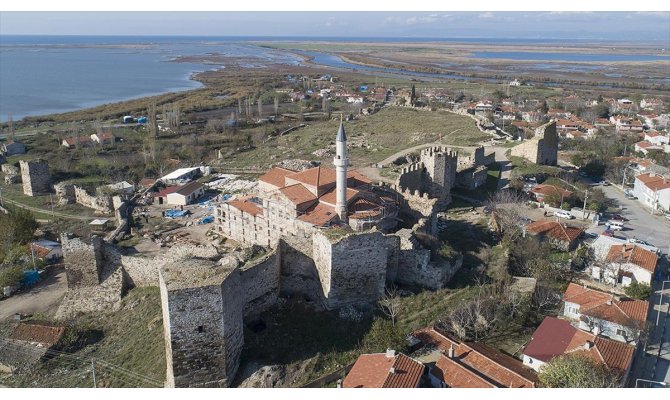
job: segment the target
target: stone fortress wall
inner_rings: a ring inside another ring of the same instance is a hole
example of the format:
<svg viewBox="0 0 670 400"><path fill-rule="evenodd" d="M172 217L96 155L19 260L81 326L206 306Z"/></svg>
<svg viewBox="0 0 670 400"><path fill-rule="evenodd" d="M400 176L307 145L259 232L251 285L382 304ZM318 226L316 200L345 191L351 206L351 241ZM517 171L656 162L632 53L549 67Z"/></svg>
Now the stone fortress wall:
<svg viewBox="0 0 670 400"><path fill-rule="evenodd" d="M91 195L83 188L71 183L62 182L54 185L54 189L59 200L59 204L72 204L76 203L95 210L101 213L111 213L114 209L112 195Z"/></svg>
<svg viewBox="0 0 670 400"><path fill-rule="evenodd" d="M511 155L524 158L536 164L549 165L557 165L558 137L555 120L548 123L537 128L534 137L512 148Z"/></svg>
<svg viewBox="0 0 670 400"><path fill-rule="evenodd" d="M47 161L39 159L28 161L20 160L21 180L23 184L23 191L25 195L32 196L43 193L49 193L51 190L51 178L49 173L49 169Z"/></svg>

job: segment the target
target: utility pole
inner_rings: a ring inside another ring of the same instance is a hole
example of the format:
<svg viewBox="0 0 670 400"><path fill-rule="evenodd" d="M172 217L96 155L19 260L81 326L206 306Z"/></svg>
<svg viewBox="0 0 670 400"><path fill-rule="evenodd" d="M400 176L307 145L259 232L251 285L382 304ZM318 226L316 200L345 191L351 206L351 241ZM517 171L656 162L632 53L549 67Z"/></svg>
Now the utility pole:
<svg viewBox="0 0 670 400"><path fill-rule="evenodd" d="M91 359L92 375L94 388L97 388L96 374L95 365L95 360L93 359Z"/></svg>
<svg viewBox="0 0 670 400"><path fill-rule="evenodd" d="M588 189L586 189L585 192L585 197L583 206L582 217L583 220L586 219L585 214L585 210L587 202L588 194Z"/></svg>
<svg viewBox="0 0 670 400"><path fill-rule="evenodd" d="M50 192L49 196L50 194L50 205L52 214L52 218L54 218L55 220L55 216L53 208L53 202L52 195Z"/></svg>

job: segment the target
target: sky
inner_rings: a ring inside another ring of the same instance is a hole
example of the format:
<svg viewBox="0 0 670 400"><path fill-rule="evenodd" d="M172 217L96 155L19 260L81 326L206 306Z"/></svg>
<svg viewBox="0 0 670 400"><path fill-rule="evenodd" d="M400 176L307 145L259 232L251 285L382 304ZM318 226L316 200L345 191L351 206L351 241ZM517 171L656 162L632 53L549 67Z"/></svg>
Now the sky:
<svg viewBox="0 0 670 400"><path fill-rule="evenodd" d="M670 12L550 12L546 11L534 12L517 11L513 12L486 11L466 12L410 12L346 12L342 11L286 12L242 12L226 11L204 12L100 12L26 12L0 11L0 34L79 35L173 35L218 36L284 36L359 37L419 37L442 38L465 37L588 39L660 41L670 44Z"/></svg>

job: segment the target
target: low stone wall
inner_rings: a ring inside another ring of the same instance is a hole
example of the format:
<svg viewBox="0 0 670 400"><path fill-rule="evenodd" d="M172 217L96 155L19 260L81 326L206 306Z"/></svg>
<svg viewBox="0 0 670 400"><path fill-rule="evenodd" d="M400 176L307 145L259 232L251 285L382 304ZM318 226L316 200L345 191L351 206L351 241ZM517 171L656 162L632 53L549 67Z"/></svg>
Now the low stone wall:
<svg viewBox="0 0 670 400"><path fill-rule="evenodd" d="M77 203L95 210L102 213L111 213L113 209L112 197L103 195L104 196L91 195L84 189L79 187L75 185L74 189L76 201Z"/></svg>
<svg viewBox="0 0 670 400"><path fill-rule="evenodd" d="M18 175L21 173L20 172L19 168L11 164L2 164L0 167L1 172L8 175Z"/></svg>
<svg viewBox="0 0 670 400"><path fill-rule="evenodd" d="M76 197L74 187L74 185L62 182L54 185L54 189L60 205L72 204L76 203Z"/></svg>

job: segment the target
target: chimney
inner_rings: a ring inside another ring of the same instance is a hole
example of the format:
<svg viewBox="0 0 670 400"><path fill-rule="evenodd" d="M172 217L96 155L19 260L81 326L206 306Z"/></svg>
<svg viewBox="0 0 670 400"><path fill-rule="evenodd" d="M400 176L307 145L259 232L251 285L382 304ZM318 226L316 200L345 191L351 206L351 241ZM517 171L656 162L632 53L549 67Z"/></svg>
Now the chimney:
<svg viewBox="0 0 670 400"><path fill-rule="evenodd" d="M610 297L607 301L606 304L611 306L613 304L612 297L614 296Z"/></svg>
<svg viewBox="0 0 670 400"><path fill-rule="evenodd" d="M394 374L395 373L395 369L396 368L392 367L389 369L389 373L391 374Z"/></svg>
<svg viewBox="0 0 670 400"><path fill-rule="evenodd" d="M342 379L338 379L337 382L337 388L342 388Z"/></svg>
<svg viewBox="0 0 670 400"><path fill-rule="evenodd" d="M395 358L396 354L395 350L391 349L387 349L386 352L386 357L389 358Z"/></svg>
<svg viewBox="0 0 670 400"><path fill-rule="evenodd" d="M583 346L585 350L590 350L593 346L593 342L589 341L586 341Z"/></svg>
<svg viewBox="0 0 670 400"><path fill-rule="evenodd" d="M455 358L454 357L454 350L453 343L448 350L448 357L451 359Z"/></svg>

